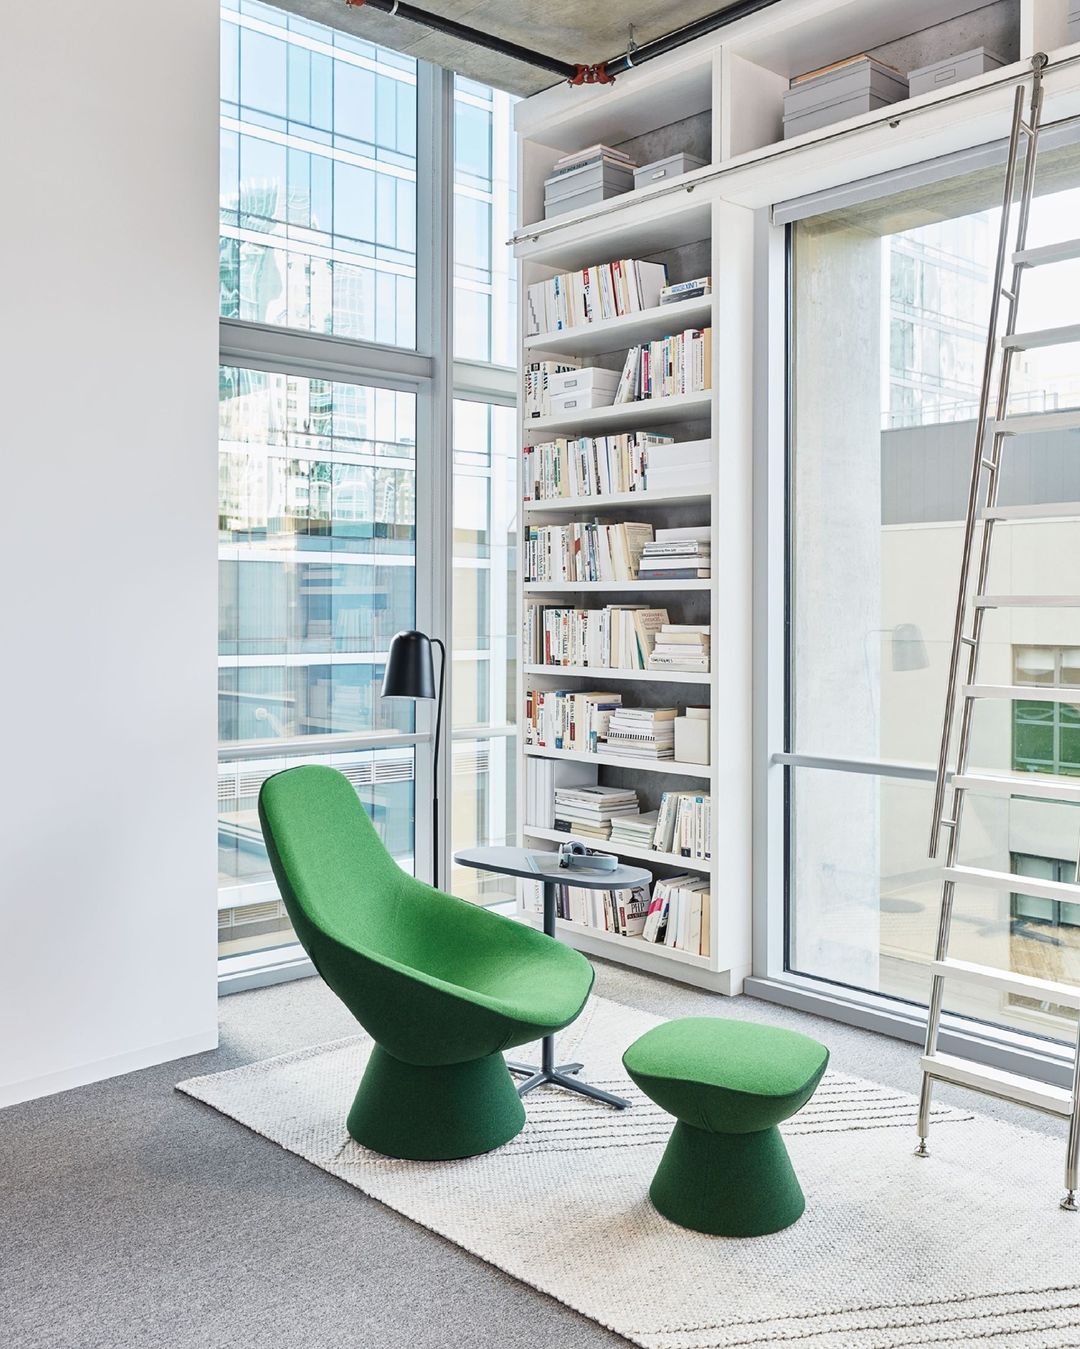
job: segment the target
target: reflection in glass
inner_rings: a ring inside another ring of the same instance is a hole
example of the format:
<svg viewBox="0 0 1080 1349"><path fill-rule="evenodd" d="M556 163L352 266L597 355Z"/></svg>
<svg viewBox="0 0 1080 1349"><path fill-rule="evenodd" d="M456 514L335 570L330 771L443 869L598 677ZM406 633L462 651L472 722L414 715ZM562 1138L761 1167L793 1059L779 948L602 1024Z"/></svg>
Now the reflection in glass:
<svg viewBox="0 0 1080 1349"><path fill-rule="evenodd" d="M996 168L883 199L859 202L794 226L792 458L789 567L791 592L790 747L794 752L929 767L936 765L998 224L1002 168ZM800 973L924 1003L940 895L940 864L928 860L929 790L923 783L862 774L793 769L790 778L788 963ZM1053 606L989 610L983 629L980 683L1063 688L1061 702L988 700L975 706L970 767L984 772L1080 773L1080 698L1065 691L1080 687L1080 613ZM994 966L1074 981L1072 906L963 888L958 892L955 955ZM1075 862L1080 812L1069 804L970 793L965 808L962 861L992 870L1064 877ZM998 524L988 594L1080 594L1080 516ZM1001 505L1080 502L1080 431L1012 436L1001 477ZM1072 238L1080 205L1080 146L1045 152L1032 214L1031 246ZM1016 363L1010 410L1033 412L1080 406L1077 346L1026 352ZM1042 329L1069 323L1080 267L1071 263L1025 280L1017 329ZM1067 1035L1061 1009L1033 1008L1007 994L950 990L951 1009L1019 1029Z"/></svg>

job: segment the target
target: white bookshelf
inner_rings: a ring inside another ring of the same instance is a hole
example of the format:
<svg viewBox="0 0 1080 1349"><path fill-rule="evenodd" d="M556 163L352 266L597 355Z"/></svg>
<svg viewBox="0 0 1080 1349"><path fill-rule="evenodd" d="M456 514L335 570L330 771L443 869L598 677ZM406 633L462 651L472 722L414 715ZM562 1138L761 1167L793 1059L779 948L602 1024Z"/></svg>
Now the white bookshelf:
<svg viewBox="0 0 1080 1349"><path fill-rule="evenodd" d="M1048 50L1045 122L1080 115L1080 44L1066 47L1068 0L1021 0L1015 12L1015 65L783 141L783 94L792 76L902 39L918 37L923 64L957 54L955 47L933 53L934 30L942 24L942 42L956 41L956 19L964 15L964 42L996 48L979 30L983 12L969 0L912 0L901 6L878 0L784 0L620 75L612 86L554 86L516 105L521 223L515 239L522 303L527 285L581 267L626 258L667 260L672 282L711 272L712 295L579 328L520 337L521 361L569 357L615 369L626 347L695 325L713 327L712 391L532 420L522 425L523 443L645 429L670 431L680 440L713 439L712 481L693 489L526 502L524 523L644 517L654 523L711 524L713 578L702 587L657 585L521 585L522 606L571 595L583 606L636 592L671 609L673 621L709 621L713 630L713 671L708 675L522 664L520 687L620 687L628 704L711 704L711 765L706 774L633 770L638 782L709 789L714 810L711 864L621 846L611 850L669 876L677 868L711 877L713 949L705 959L560 923L560 935L584 950L732 994L750 971L754 773L770 784L760 799L773 810L772 770L752 758L751 717L763 679L773 724L772 645L768 670L754 670L752 659L754 462L782 460L784 232L769 219L771 206L998 140L1006 133L1015 79L1028 74L1033 51ZM543 217L543 181L561 154L600 142L632 145L639 162L662 157L677 143L708 161L703 169L548 220ZM521 835L528 845L555 847L566 835L525 825ZM597 764L600 780L631 784L615 765ZM657 139L658 153L649 156L649 134L677 123L682 130ZM782 492L765 466L757 484L769 496ZM758 558L781 547L769 533ZM523 801L526 755L522 751L519 800Z"/></svg>
<svg viewBox="0 0 1080 1349"><path fill-rule="evenodd" d="M678 591L705 591L711 589L711 580L696 578L673 582L661 580L571 582L525 582L524 589L526 593L569 594L577 593L614 594L671 594ZM586 514L589 508L585 507Z"/></svg>
<svg viewBox="0 0 1080 1349"><path fill-rule="evenodd" d="M676 332L705 325L711 320L711 296L677 302L636 313L524 338L524 348L534 360L539 354L581 357L622 349Z"/></svg>
<svg viewBox="0 0 1080 1349"><path fill-rule="evenodd" d="M599 753L587 753L527 745L524 750L525 756L532 757L572 761L599 766L624 767L636 772L649 772L673 774L689 778L709 780L712 774L708 765L678 762L674 760L659 760L635 758L628 756Z"/></svg>
<svg viewBox="0 0 1080 1349"><path fill-rule="evenodd" d="M709 686L712 680L712 675L678 671L660 672L612 667L570 665L566 666L524 663L521 668L526 675L576 679L586 679L593 683L600 681L632 681L658 684L679 683Z"/></svg>
<svg viewBox="0 0 1080 1349"><path fill-rule="evenodd" d="M703 420L711 417L712 395L706 392L672 395L605 407L595 407L574 413L533 418L526 423L526 428L535 438L542 439L560 435L591 436L650 428L693 419Z"/></svg>
<svg viewBox="0 0 1080 1349"><path fill-rule="evenodd" d="M526 518L539 517L553 512L574 514L605 511L626 506L638 510L682 504L695 504L709 501L711 497L711 486L703 486L687 490L667 489L586 496L551 498L526 501L523 506L523 513Z"/></svg>

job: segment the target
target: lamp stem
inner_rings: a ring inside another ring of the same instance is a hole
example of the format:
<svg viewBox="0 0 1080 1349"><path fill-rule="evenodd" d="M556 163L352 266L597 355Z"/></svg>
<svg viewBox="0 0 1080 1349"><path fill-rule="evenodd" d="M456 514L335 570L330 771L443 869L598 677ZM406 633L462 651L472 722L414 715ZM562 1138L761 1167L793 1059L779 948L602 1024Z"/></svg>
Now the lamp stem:
<svg viewBox="0 0 1080 1349"><path fill-rule="evenodd" d="M439 648L440 656L440 665L433 753L432 852L432 884L436 889L439 885L440 829L439 772L446 658L446 648L439 638L431 638L431 643Z"/></svg>

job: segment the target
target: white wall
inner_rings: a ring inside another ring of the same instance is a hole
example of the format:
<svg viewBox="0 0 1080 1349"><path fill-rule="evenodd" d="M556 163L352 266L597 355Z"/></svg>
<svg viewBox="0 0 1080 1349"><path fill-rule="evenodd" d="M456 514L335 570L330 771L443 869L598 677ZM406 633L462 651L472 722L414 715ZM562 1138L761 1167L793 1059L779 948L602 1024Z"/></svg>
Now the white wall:
<svg viewBox="0 0 1080 1349"><path fill-rule="evenodd" d="M209 1047L215 1043L215 665L217 10L213 0L189 0L167 7L126 0L87 5L8 0L0 14L0 97L5 105L0 143L0 427L5 487L0 705L3 711L3 773L0 782L0 1106Z"/></svg>

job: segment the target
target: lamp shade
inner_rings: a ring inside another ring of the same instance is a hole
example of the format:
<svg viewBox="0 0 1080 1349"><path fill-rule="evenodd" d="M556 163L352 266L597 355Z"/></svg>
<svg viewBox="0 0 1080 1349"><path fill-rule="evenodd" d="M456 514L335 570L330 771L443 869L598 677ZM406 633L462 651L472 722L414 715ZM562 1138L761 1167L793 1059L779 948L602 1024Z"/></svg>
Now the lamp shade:
<svg viewBox="0 0 1080 1349"><path fill-rule="evenodd" d="M387 698L436 699L436 690L431 641L427 635L418 631L401 631L394 635L390 643L382 686L382 697Z"/></svg>
<svg viewBox="0 0 1080 1349"><path fill-rule="evenodd" d="M911 623L902 623L892 629L891 652L892 670L899 672L921 670L929 667L929 658L924 638L918 625Z"/></svg>

